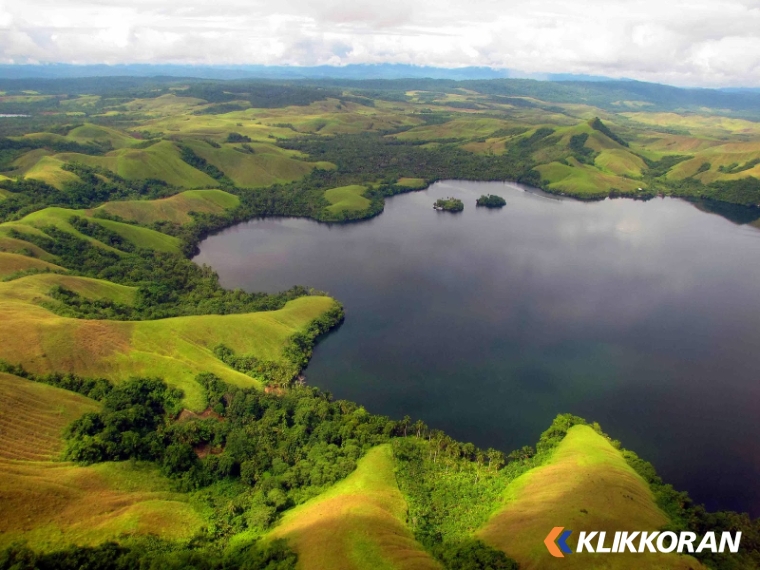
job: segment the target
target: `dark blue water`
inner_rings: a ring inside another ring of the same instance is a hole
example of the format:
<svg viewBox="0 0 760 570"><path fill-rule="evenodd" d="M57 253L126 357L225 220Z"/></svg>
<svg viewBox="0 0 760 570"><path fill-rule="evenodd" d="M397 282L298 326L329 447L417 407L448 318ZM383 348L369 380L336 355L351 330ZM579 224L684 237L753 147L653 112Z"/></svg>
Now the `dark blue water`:
<svg viewBox="0 0 760 570"><path fill-rule="evenodd" d="M214 266L226 287L275 292L299 283L325 290L345 304L347 322L319 345L306 373L309 383L366 406L370 411L400 418L408 414L461 439L507 451L534 442L557 413L570 412L600 423L609 434L654 463L663 478L712 508L730 508L760 515L760 359L760 231L702 211L681 200L579 202L526 191L513 184L441 182L427 190L389 199L384 213L369 222L334 227L300 219L271 219L244 223L205 240L196 261ZM434 199L451 195L465 200L465 212L456 215L432 210ZM482 193L498 193L508 201L498 212L475 208L475 199Z"/></svg>

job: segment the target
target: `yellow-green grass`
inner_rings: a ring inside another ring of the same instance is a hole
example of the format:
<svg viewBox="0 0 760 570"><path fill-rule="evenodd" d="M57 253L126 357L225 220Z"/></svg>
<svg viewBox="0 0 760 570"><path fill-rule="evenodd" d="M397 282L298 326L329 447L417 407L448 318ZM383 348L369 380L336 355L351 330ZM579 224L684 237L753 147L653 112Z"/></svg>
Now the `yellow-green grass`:
<svg viewBox="0 0 760 570"><path fill-rule="evenodd" d="M132 146L142 142L116 129L86 123L73 129L65 136L69 140L80 143L85 143L92 142L109 144L115 149Z"/></svg>
<svg viewBox="0 0 760 570"><path fill-rule="evenodd" d="M87 212L93 214L98 211L104 211L128 221L132 221L143 224L149 224L161 221L167 221L180 224L185 224L193 221L190 212L205 213L219 213L235 207L239 204L239 197L220 190L189 190L167 198L156 200L138 200L110 202Z"/></svg>
<svg viewBox="0 0 760 570"><path fill-rule="evenodd" d="M52 156L43 156L32 167L28 169L24 175L24 178L38 180L50 185L58 189L63 189L64 184L79 181L79 177L74 174L63 169L65 162Z"/></svg>
<svg viewBox="0 0 760 570"><path fill-rule="evenodd" d="M760 141L721 144L696 153L693 158L677 164L667 174L668 179L678 180L688 177L693 176L704 183L708 183L718 180L733 180L750 176L760 177L760 165L756 165L752 168L731 174L719 170L720 166L727 167L734 165L742 165L754 160L760 159ZM710 168L704 172L699 172L701 166L709 162Z"/></svg>
<svg viewBox="0 0 760 570"><path fill-rule="evenodd" d="M65 272L65 269L54 264L42 260L19 254L0 251L0 278L6 277L20 271L35 269L38 270L45 270Z"/></svg>
<svg viewBox="0 0 760 570"><path fill-rule="evenodd" d="M97 95L81 95L71 99L62 99L59 101L59 105L64 108L75 107L91 107L97 104L101 100L101 96Z"/></svg>
<svg viewBox="0 0 760 570"><path fill-rule="evenodd" d="M640 554L626 553L597 557L592 554L576 553L561 559L551 557L542 541L553 527L561 526L573 531L568 543L574 551L580 531L606 531L608 538L617 531L654 531L668 523L667 517L657 506L646 482L628 465L620 452L589 426L573 426L555 451L549 462L526 473L511 483L504 492L504 505L476 535L485 542L504 551L518 562L522 569L546 568L577 569L595 568L620 569L637 568L672 569L703 568L694 558L674 554Z"/></svg>
<svg viewBox="0 0 760 570"><path fill-rule="evenodd" d="M288 338L334 306L335 301L328 297L312 296L293 300L280 310L245 314L191 316L139 322L85 320L61 317L39 305L45 298L43 285L62 280L65 276L35 275L0 284L0 358L25 366L28 370L39 373L58 371L77 373L86 376L101 376L117 381L133 376L159 376L185 392L185 406L198 412L206 407L204 393L194 377L202 371L215 373L229 383L240 386L260 386L260 381L232 369L216 358L212 350L219 342L229 346L239 354L250 354L266 360L280 360ZM130 295L128 290L112 289L113 285L104 282L100 293L110 297L121 295L122 300ZM75 277L63 283L80 292L87 289L83 283L76 286Z"/></svg>
<svg viewBox="0 0 760 570"><path fill-rule="evenodd" d="M641 158L630 152L622 149L608 149L602 151L595 159L595 165L608 172L618 175L632 177L640 177L646 168L646 164Z"/></svg>
<svg viewBox="0 0 760 570"><path fill-rule="evenodd" d="M418 178L402 177L397 180L396 185L412 189L423 189L427 187L427 183L423 178Z"/></svg>
<svg viewBox="0 0 760 570"><path fill-rule="evenodd" d="M38 273L3 282L0 286L0 294L4 300L12 300L36 304L53 301L48 295L52 287L58 285L73 291L88 299L95 300L108 300L122 304L133 305L137 288L118 284L103 280L56 273Z"/></svg>
<svg viewBox="0 0 760 570"><path fill-rule="evenodd" d="M474 116L468 117L459 117L445 123L437 125L428 125L418 126L394 136L401 140L427 140L431 141L445 139L468 139L485 137L500 129L507 128L512 125L504 120Z"/></svg>
<svg viewBox="0 0 760 570"><path fill-rule="evenodd" d="M52 207L34 212L15 222L0 224L0 229L11 227L18 229L22 227L41 229L48 226L52 226L90 242L95 245L112 251L116 250L91 237L85 235L79 232L68 222L73 215L84 216L88 215L86 210L71 210L63 208ZM96 223L118 234L138 246L164 252L179 252L179 240L174 237L146 228L120 222L95 218L90 218L92 222Z"/></svg>
<svg viewBox="0 0 760 570"><path fill-rule="evenodd" d="M632 143L631 147L638 153L653 159L658 159L662 156L676 154L681 155L694 153L721 144L720 141L700 136L651 133L647 133L638 136Z"/></svg>
<svg viewBox="0 0 760 570"><path fill-rule="evenodd" d="M616 189L622 192L634 191L638 186L639 182L622 177L605 173L591 166L583 165L572 159L567 159L572 166L554 162L537 166L536 170L540 172L542 179L549 182L549 189L563 192L583 197L602 197L607 195L611 189Z"/></svg>
<svg viewBox="0 0 760 570"><path fill-rule="evenodd" d="M327 208L330 212L337 213L344 211L359 211L367 209L370 205L370 201L364 197L365 187L360 185L350 185L326 190L324 196L331 205Z"/></svg>
<svg viewBox="0 0 760 570"><path fill-rule="evenodd" d="M169 116L144 123L144 127L152 132L162 132L185 137L210 138L220 143L225 140L230 132L236 132L247 136L256 142L271 143L273 138L288 138L299 134L286 127L263 124L250 110L219 115L181 115Z"/></svg>
<svg viewBox="0 0 760 570"><path fill-rule="evenodd" d="M254 149L254 153L242 152L235 148L243 148L238 145L226 144L216 148L203 141L186 141L196 154L200 156L221 170L239 186L248 187L259 187L298 180L313 170L313 164L297 159L280 149L271 145L255 144L249 146Z"/></svg>
<svg viewBox="0 0 760 570"><path fill-rule="evenodd" d="M201 529L203 521L181 495L171 492L169 481L161 477L154 466L128 463L106 463L91 467L82 467L55 461L63 449L62 432L69 423L86 412L96 411L99 407L97 403L74 393L0 372L0 549L18 541L27 541L39 550L59 549L71 543L93 545L128 534L152 534L168 539L187 539Z"/></svg>
<svg viewBox="0 0 760 570"><path fill-rule="evenodd" d="M12 162L13 170L7 173L11 176L21 176L27 173L26 172L37 164L41 158L51 155L52 153L45 149L35 149L25 153Z"/></svg>
<svg viewBox="0 0 760 570"><path fill-rule="evenodd" d="M421 125L421 120L380 105L370 107L351 102L342 102L336 99L329 98L322 101L316 101L305 107L295 106L273 109L251 109L241 112L228 114L231 116L243 116L254 117L262 123L270 125L281 124L290 124L296 129L285 136L295 136L306 132L324 135L361 133L366 131L389 130L405 126Z"/></svg>
<svg viewBox="0 0 760 570"><path fill-rule="evenodd" d="M58 459L63 449L61 434L67 425L85 413L99 410L99 406L96 402L72 392L24 379L10 374L0 373L0 445L0 459L38 461Z"/></svg>
<svg viewBox="0 0 760 570"><path fill-rule="evenodd" d="M0 224L0 252L15 253L22 253L25 255L31 254L36 258L52 262L56 261L56 256L50 254L33 244L27 241L10 237L8 233L11 226L7 224L4 225ZM25 226L17 225L15 229L22 228L26 229Z"/></svg>
<svg viewBox="0 0 760 570"><path fill-rule="evenodd" d="M199 106L207 103L202 99L187 97L181 97L174 94L167 94L156 98L138 99L133 100L123 105L128 111L137 112L142 115L146 115L154 117L181 115L197 110Z"/></svg>
<svg viewBox="0 0 760 570"><path fill-rule="evenodd" d="M64 161L79 162L91 166L103 167L126 179L132 180L152 178L162 180L175 186L186 188L198 188L213 187L217 182L212 177L194 168L182 160L179 149L171 141L161 141L145 149L124 148L112 151L103 156L93 156L75 153L63 153L55 156L59 159Z"/></svg>
<svg viewBox="0 0 760 570"><path fill-rule="evenodd" d="M414 539L411 532L405 525L406 503L396 484L391 446L386 444L371 449L359 462L356 470L344 480L321 495L286 513L281 523L269 536L287 539L299 555L298 570L330 570L440 569L439 565L430 557Z"/></svg>
<svg viewBox="0 0 760 570"><path fill-rule="evenodd" d="M640 112L636 113L621 113L625 116L636 122L648 125L682 128L692 132L710 136L725 136L741 134L746 135L760 135L760 125L756 122L723 116L690 114L664 113L653 113Z"/></svg>

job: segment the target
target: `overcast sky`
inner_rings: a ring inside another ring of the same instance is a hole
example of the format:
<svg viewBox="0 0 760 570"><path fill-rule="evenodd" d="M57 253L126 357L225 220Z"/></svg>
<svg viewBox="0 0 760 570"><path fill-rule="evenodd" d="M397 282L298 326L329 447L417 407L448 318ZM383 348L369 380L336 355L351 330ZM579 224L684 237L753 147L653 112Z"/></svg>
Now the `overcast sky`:
<svg viewBox="0 0 760 570"><path fill-rule="evenodd" d="M581 73L633 78L681 85L724 86L760 86L760 1L579 0L569 1L545 0L519 2L483 0L181 0L0 0L0 59L7 63L63 62L68 63L170 63L307 65L393 62L446 67L477 66L518 69L528 72Z"/></svg>

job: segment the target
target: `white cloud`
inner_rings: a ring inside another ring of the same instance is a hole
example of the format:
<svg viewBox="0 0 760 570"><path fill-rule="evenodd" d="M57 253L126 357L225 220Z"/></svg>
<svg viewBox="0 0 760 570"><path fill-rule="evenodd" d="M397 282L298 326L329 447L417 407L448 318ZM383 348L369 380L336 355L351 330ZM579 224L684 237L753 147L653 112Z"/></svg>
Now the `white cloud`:
<svg viewBox="0 0 760 570"><path fill-rule="evenodd" d="M451 67L480 65L542 73L572 72L626 77L685 85L760 85L760 3L754 0L667 2L651 0L541 0L514 2L479 0L466 2L447 0L342 0L218 1L177 0L0 0L0 62L271 64L309 65L392 62Z"/></svg>

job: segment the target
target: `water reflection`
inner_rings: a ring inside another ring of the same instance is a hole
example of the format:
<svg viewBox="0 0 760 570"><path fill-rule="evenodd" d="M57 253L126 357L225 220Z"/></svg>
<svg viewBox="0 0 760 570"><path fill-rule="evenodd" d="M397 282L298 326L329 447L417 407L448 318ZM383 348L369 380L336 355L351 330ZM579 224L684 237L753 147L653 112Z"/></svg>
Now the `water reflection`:
<svg viewBox="0 0 760 570"><path fill-rule="evenodd" d="M755 380L760 366L760 298L755 291L760 280L760 232L718 216L708 216L684 201L658 198L647 202L618 199L588 204L526 191L513 184L442 182L425 191L392 198L381 216L362 224L327 226L306 220L268 219L243 224L206 240L196 261L213 265L225 286L274 292L300 283L330 292L345 304L346 324L319 345L307 372L309 382L367 406L372 412L418 417L460 439L507 450L533 443L557 413L572 412L600 422L611 435L653 462L666 480L712 506L760 512L760 492L754 484L760 474L760 384ZM431 210L434 199L450 195L465 201L465 212L455 215ZM489 192L504 196L508 206L496 212L474 207L476 197Z"/></svg>

